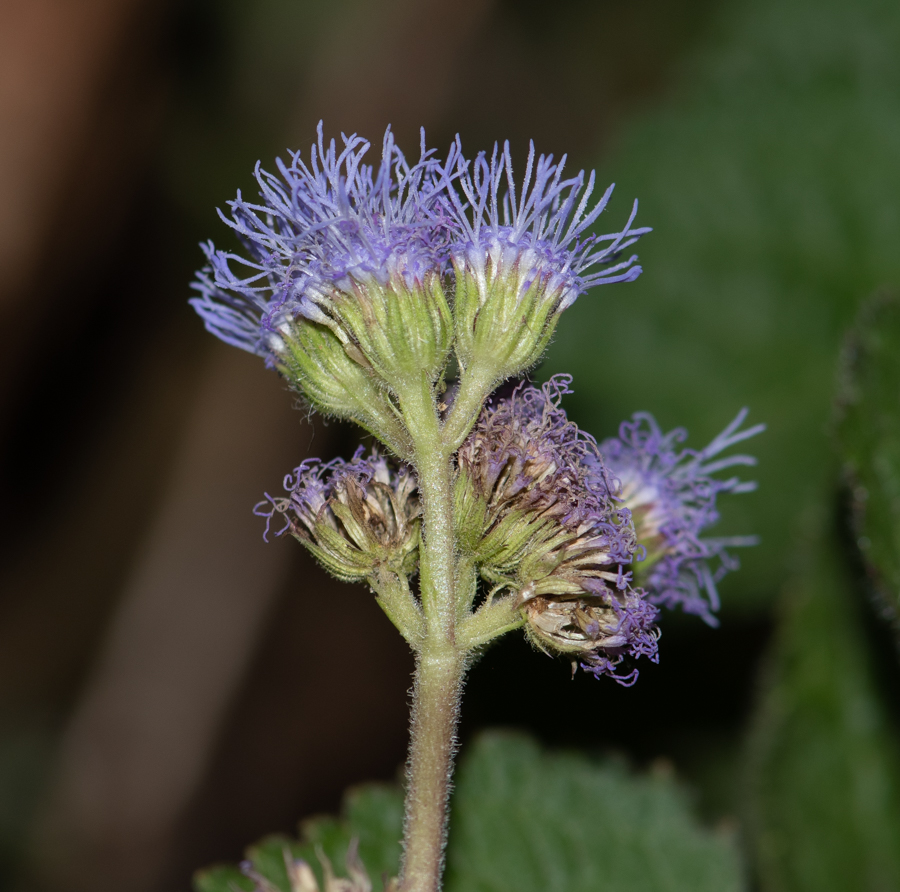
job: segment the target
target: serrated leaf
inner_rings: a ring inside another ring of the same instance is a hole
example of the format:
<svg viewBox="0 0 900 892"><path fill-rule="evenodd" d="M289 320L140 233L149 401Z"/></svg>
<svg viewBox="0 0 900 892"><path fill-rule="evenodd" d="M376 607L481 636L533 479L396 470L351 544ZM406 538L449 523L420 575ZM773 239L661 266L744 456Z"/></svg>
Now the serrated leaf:
<svg viewBox="0 0 900 892"><path fill-rule="evenodd" d="M668 777L637 776L613 761L597 762L575 753L546 753L525 736L495 733L481 737L469 750L460 767L454 799L448 853L447 892L595 892L600 889L620 892L732 892L743 888L741 867L733 839L701 829L694 820L683 792Z"/></svg>
<svg viewBox="0 0 900 892"><path fill-rule="evenodd" d="M852 506L857 543L876 590L890 616L896 621L900 612L900 297L880 293L866 303L855 328L848 337L844 349L840 392L838 399L838 439Z"/></svg>
<svg viewBox="0 0 900 892"><path fill-rule="evenodd" d="M800 580L788 590L769 670L768 685L753 725L750 749L749 822L762 892L886 892L900 888L900 759L874 684L851 591L852 580L842 563L840 544L825 534L810 550Z"/></svg>

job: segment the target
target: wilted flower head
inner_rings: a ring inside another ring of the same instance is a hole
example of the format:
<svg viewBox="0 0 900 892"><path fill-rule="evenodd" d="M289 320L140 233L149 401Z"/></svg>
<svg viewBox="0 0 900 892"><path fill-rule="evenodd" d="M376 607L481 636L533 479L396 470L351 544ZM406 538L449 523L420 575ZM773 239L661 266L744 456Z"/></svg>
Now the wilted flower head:
<svg viewBox="0 0 900 892"><path fill-rule="evenodd" d="M636 675L616 676L614 670L625 656L656 655L656 632L652 623L657 611L630 587L630 574L623 569L633 558L636 542L629 511L618 503L615 491L616 479L604 469L595 441L567 419L559 401L569 391L570 376L557 375L541 388L522 384L507 398L488 404L458 455L459 473L455 490L461 545L478 567L482 576L496 585L492 595L509 590L527 621L528 636L543 649L566 654L596 674L607 673L629 683Z"/></svg>
<svg viewBox="0 0 900 892"><path fill-rule="evenodd" d="M719 493L741 493L755 490L756 484L733 476L722 480L712 475L736 465L756 465L755 458L745 455L718 456L734 445L765 430L762 424L741 431L747 412L746 408L703 450L681 448L687 434L681 427L664 434L650 413L637 413L620 427L619 436L602 442L600 448L606 467L620 479L622 504L631 510L639 543L647 555L634 565L635 577L647 589L652 603L668 607L681 606L684 611L701 616L710 625L718 624L713 614L720 607L716 583L738 564L727 548L756 544L756 537L702 538L700 533L719 519L716 500Z"/></svg>
<svg viewBox="0 0 900 892"><path fill-rule="evenodd" d="M490 158L482 152L471 162L464 158L458 138L455 152L450 154L458 181L447 191L458 233L451 246L451 257L456 276L456 313L457 351L463 368L479 362L495 364L497 381L519 373L538 361L553 332L559 314L594 285L635 280L641 272L634 255L622 260L620 254L650 229L632 227L637 211L637 201L623 230L601 236L590 231L610 200L612 185L591 208L596 174L563 177L565 156L555 163L552 155L536 157L531 144L521 189L516 186L508 142L501 153L496 145Z"/></svg>
<svg viewBox="0 0 900 892"><path fill-rule="evenodd" d="M416 494L418 482L406 466L392 472L385 458L375 453L364 459L361 447L350 462L339 458L324 464L317 459L306 460L284 479L289 496L282 498L270 497L256 506L255 513L267 518L266 535L275 513L285 519L285 525L275 533L280 536L288 531L306 546L331 573L347 582L371 578L382 566L405 575L415 570L419 542L420 508Z"/></svg>

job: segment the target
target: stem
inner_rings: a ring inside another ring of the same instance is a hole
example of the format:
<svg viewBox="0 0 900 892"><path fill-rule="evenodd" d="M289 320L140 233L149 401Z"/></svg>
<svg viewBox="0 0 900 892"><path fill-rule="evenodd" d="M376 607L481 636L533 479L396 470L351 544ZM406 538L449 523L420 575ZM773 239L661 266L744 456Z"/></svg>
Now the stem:
<svg viewBox="0 0 900 892"><path fill-rule="evenodd" d="M373 589L376 593L378 604L414 650L418 650L420 644L424 636L424 623L421 612L411 593L406 575L386 570L380 570L371 582Z"/></svg>
<svg viewBox="0 0 900 892"><path fill-rule="evenodd" d="M420 550L420 592L428 636L441 635L452 645L455 637L456 552L450 458L453 450L446 449L432 389L427 381L421 380L400 395L400 401L407 427L413 439L414 461L423 502L423 541Z"/></svg>
<svg viewBox="0 0 900 892"><path fill-rule="evenodd" d="M496 383L495 376L488 370L474 366L461 376L460 387L444 427L444 440L450 452L455 452L461 445L477 420L485 401L492 391Z"/></svg>
<svg viewBox="0 0 900 892"><path fill-rule="evenodd" d="M404 856L401 878L402 892L439 892L441 879L449 793L461 691L467 661L456 641L458 610L456 602L457 564L450 458L452 454L443 437L433 391L427 380L420 380L398 394L406 425L413 439L414 459L423 505L423 539L420 549L420 595L424 619L424 635L417 649L417 666L414 689L404 833Z"/></svg>
<svg viewBox="0 0 900 892"><path fill-rule="evenodd" d="M463 679L465 672L465 661L454 647L435 645L429 640L418 655L413 704L408 780L404 827L404 854L401 882L402 892L438 892L443 868L448 800L451 786L452 764L456 746L456 730Z"/></svg>
<svg viewBox="0 0 900 892"><path fill-rule="evenodd" d="M514 600L510 595L501 600L483 605L476 613L468 615L460 623L458 631L458 639L461 647L468 651L479 647L511 630L521 627L525 621L519 610L514 607Z"/></svg>

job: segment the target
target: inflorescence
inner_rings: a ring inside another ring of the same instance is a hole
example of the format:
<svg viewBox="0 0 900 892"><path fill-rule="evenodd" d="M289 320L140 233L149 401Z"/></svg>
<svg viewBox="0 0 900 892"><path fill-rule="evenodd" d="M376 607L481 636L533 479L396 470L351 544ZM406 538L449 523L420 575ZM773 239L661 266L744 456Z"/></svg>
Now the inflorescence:
<svg viewBox="0 0 900 892"><path fill-rule="evenodd" d="M494 586L489 598L508 590L526 621L526 632L534 644L547 652L563 654L594 675L607 674L628 685L638 677L636 669L621 676L616 670L625 657L645 656L657 661L656 608L648 602L643 591L632 587L630 566L638 546L630 512L620 501L618 480L606 468L595 440L569 420L560 404L572 377L558 374L540 388L524 384L486 407L458 456L457 502L460 541L478 567L483 578Z"/></svg>
<svg viewBox="0 0 900 892"><path fill-rule="evenodd" d="M681 428L664 435L650 414L638 413L600 446L568 419L560 403L572 380L560 374L541 387L502 383L522 376L541 359L561 313L590 287L635 280L642 270L626 251L649 229L635 226L636 201L623 229L602 236L593 232L612 195L612 185L592 204L595 175L564 176L565 160L529 152L521 185L514 178L509 145L466 159L458 136L443 161L422 140L418 162L409 164L386 130L378 168L363 162L371 144L356 135L325 143L321 123L308 162L295 152L271 174L256 167L261 202L248 202L239 194L222 217L244 246L242 255L203 245L208 262L194 283L193 305L210 331L228 343L261 355L317 410L359 423L388 449L325 463L308 459L284 480L287 494L258 504L256 514L285 520L277 535L291 532L339 579L368 582L411 644L422 636L422 606L408 591L426 541L413 416L426 405L452 467L454 558L472 580L461 615L501 617L478 642L519 625L540 649L567 656L575 667L631 685L637 676L634 658L657 660L658 608L678 606L714 625L719 602L716 584L737 563L727 549L756 541L748 537L710 538L699 535L718 519L717 495L748 492L755 484L713 476L728 467L755 463L749 456L721 454L764 428L741 430L746 410L702 451L684 449ZM451 354L457 362L459 385L446 391Z"/></svg>

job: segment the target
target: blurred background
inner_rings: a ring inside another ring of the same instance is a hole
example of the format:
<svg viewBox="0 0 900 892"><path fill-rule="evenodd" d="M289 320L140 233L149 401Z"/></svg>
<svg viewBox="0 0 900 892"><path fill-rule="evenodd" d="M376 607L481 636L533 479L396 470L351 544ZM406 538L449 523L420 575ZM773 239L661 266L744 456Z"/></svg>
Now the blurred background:
<svg viewBox="0 0 900 892"><path fill-rule="evenodd" d="M834 468L828 437L839 343L862 298L900 283L900 6L890 0L560 0L552 5L529 0L7 0L0 8L0 881L3 890L170 892L189 889L192 870L214 860L237 860L244 845L268 831L291 831L301 817L337 808L346 785L394 777L405 756L411 656L366 590L333 583L289 540L266 545L251 506L302 458L350 453L354 431L308 415L262 361L216 342L185 303L203 238L230 243L216 212L240 188L253 195L253 164L310 144L320 118L329 137L356 131L376 141L391 123L402 147L415 155L420 125L442 153L458 131L469 154L507 138L521 167L529 142L619 184L601 228L614 230L640 198L639 223L655 227L638 247L645 273L636 284L601 287L567 311L537 379L565 370L575 375L569 413L600 439L636 410L652 410L666 429L684 424L700 448L745 406L770 429L749 447L760 457L758 492L723 505L722 533L760 534L762 545L742 555L744 568L724 581L721 629L676 615L665 617L660 666L646 666L635 689L577 677L514 637L489 652L472 674L463 715L463 743L480 727L502 724L530 729L547 742L618 751L637 765L674 765L707 823L734 824L740 817L740 755L780 592L790 576L805 519L831 506ZM862 605L867 653L873 654L871 682L896 733L900 692L890 638Z"/></svg>

